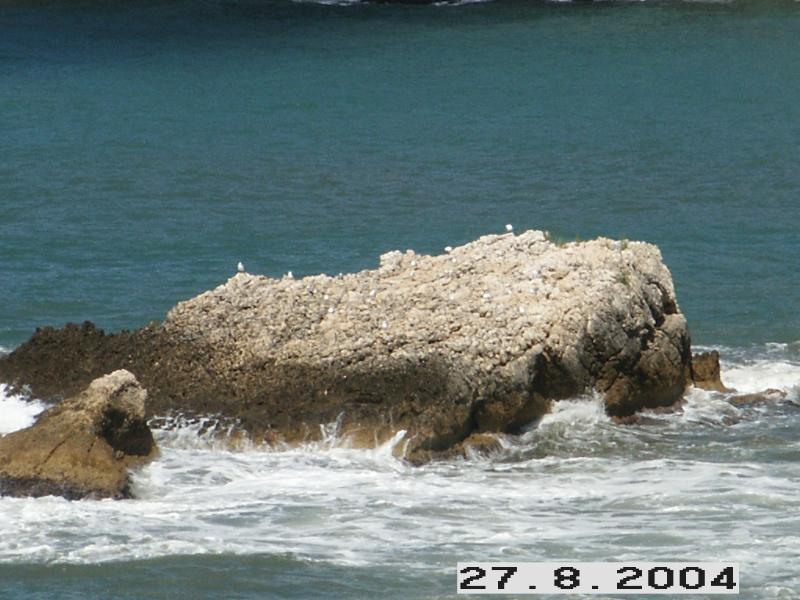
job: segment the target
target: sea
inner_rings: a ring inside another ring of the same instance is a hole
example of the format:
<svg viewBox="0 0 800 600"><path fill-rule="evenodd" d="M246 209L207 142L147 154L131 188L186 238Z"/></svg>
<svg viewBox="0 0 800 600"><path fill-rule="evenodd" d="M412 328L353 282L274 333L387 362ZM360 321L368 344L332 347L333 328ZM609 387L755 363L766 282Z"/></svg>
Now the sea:
<svg viewBox="0 0 800 600"><path fill-rule="evenodd" d="M273 276L349 272L376 267L380 253L395 249L436 253L488 233L539 228L566 242L603 236L657 243L669 268L697 350L719 350L724 383L744 393L774 388L786 394L784 403L733 407L722 393L693 390L682 413L657 415L640 425L616 425L605 416L600 397L569 398L518 437L502 437L499 452L413 467L392 456L393 441L372 450L347 448L331 426L322 441L290 449L232 447L195 421L155 430L162 456L133 475L133 501L0 498L0 599L455 599L457 562L727 561L739 564L741 597L748 600L800 599L800 17L800 2L792 0L543 2L532 0L448 1L425 5L326 0L1 0L0 5L0 348L9 353L41 326L90 320L110 332L161 320L172 305L226 281L241 260L249 272ZM0 433L29 425L45 405L1 387ZM586 599L643 597L593 594Z"/></svg>

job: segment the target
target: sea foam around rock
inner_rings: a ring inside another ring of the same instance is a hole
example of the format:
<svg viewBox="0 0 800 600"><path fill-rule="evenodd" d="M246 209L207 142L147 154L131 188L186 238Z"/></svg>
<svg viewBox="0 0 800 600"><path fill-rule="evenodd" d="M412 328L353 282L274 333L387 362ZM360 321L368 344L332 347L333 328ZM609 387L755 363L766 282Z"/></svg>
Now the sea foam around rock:
<svg viewBox="0 0 800 600"><path fill-rule="evenodd" d="M7 434L32 425L37 415L45 409L46 405L42 402L34 400L29 400L23 395L12 393L7 385L0 383L0 435Z"/></svg>

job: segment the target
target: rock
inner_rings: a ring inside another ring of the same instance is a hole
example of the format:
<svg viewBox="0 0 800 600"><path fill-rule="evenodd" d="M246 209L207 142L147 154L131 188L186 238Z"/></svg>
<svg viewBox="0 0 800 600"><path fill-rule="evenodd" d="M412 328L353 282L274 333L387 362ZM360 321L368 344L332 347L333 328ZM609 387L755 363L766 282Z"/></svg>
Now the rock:
<svg viewBox="0 0 800 600"><path fill-rule="evenodd" d="M689 334L675 297L671 276L655 246L639 242L617 242L606 239L555 245L541 231L485 236L437 257L394 251L381 256L379 268L348 275L272 279L240 272L218 287L172 308L163 324L107 336L90 325L38 330L31 340L0 361L0 381L31 385L38 396L65 395L95 376L121 367L132 371L149 391L148 414L178 411L235 418L254 439L293 443L321 438L323 424L340 422L340 433L358 443L373 444L388 440L400 430L407 430L406 441L396 447L415 463L443 454L474 433L513 433L549 410L550 401L595 389L605 394L609 414L622 418L643 408L670 405L680 398L691 376Z"/></svg>
<svg viewBox="0 0 800 600"><path fill-rule="evenodd" d="M468 437L453 448L453 454L463 456L466 458L471 458L477 456L486 456L500 452L503 448L503 444L497 434L481 433L473 433Z"/></svg>
<svg viewBox="0 0 800 600"><path fill-rule="evenodd" d="M695 386L705 390L721 392L729 395L726 400L736 406L750 406L762 404L770 404L789 403L793 402L789 397L788 391L770 388L759 392L736 394L737 390L728 387L721 381L719 355L718 351L712 351L707 353L695 354L692 358L692 378Z"/></svg>
<svg viewBox="0 0 800 600"><path fill-rule="evenodd" d="M770 388L760 392L734 395L728 398L728 402L737 406L765 404L776 404L788 401L788 395L786 391Z"/></svg>
<svg viewBox="0 0 800 600"><path fill-rule="evenodd" d="M723 392L733 392L734 390L726 387L721 380L720 370L719 353L715 350L710 352L697 354L693 354L691 367L692 375L692 380L695 386L705 390Z"/></svg>
<svg viewBox="0 0 800 600"><path fill-rule="evenodd" d="M639 412L630 415L613 417L613 421L617 424L624 425L645 425L650 426L657 425L661 426L666 424L666 420L660 419L655 415L682 413L686 404L686 399L684 396L671 405L652 408L646 408Z"/></svg>
<svg viewBox="0 0 800 600"><path fill-rule="evenodd" d="M131 372L119 370L92 382L84 392L45 411L31 427L0 437L0 494L18 496L60 495L69 499L90 498L127 498L131 495L128 469L152 459L157 452L153 438L145 420L145 392Z"/></svg>

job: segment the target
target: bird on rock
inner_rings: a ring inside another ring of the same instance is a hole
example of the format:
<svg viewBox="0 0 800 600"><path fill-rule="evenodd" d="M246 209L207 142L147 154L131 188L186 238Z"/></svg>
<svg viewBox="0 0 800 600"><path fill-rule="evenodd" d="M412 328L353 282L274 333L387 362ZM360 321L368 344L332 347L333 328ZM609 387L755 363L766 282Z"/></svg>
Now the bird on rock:
<svg viewBox="0 0 800 600"><path fill-rule="evenodd" d="M238 262L237 267L237 272L239 273L243 273L245 272L245 268L242 262Z"/></svg>

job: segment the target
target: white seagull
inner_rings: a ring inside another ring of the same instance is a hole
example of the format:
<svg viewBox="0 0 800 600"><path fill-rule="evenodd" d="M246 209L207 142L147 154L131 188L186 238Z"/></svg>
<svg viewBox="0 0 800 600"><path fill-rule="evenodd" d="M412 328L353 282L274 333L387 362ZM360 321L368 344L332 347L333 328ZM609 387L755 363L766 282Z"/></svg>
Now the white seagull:
<svg viewBox="0 0 800 600"><path fill-rule="evenodd" d="M243 273L245 272L245 268L242 262L238 262L237 267L237 272L239 273Z"/></svg>
<svg viewBox="0 0 800 600"><path fill-rule="evenodd" d="M513 226L510 224L506 224L505 228L507 232L511 233L512 231L513 233Z"/></svg>

